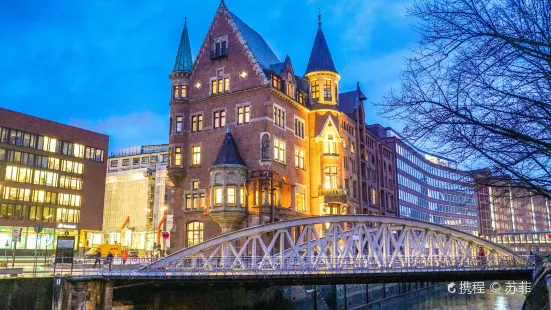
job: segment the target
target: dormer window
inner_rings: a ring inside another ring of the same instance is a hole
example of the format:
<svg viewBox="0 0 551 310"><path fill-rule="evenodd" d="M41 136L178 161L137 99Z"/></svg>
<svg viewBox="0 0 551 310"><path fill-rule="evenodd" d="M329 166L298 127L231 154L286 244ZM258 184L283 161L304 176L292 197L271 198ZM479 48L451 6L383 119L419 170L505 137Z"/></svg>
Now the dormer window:
<svg viewBox="0 0 551 310"><path fill-rule="evenodd" d="M305 105L306 103L306 95L303 93L299 91L298 94L298 102L301 104Z"/></svg>
<svg viewBox="0 0 551 310"><path fill-rule="evenodd" d="M293 77L290 73L287 76L287 87L286 92L287 90L287 95L294 99L296 99L296 94Z"/></svg>
<svg viewBox="0 0 551 310"><path fill-rule="evenodd" d="M228 38L227 36L223 36L215 39L212 46L211 57L212 61L213 60L225 57L228 55Z"/></svg>
<svg viewBox="0 0 551 310"><path fill-rule="evenodd" d="M332 101L332 84L331 80L324 80L324 86L323 90L324 94L324 100L328 101Z"/></svg>
<svg viewBox="0 0 551 310"><path fill-rule="evenodd" d="M272 75L272 87L277 88L275 89L281 90L281 80L278 76L274 75Z"/></svg>

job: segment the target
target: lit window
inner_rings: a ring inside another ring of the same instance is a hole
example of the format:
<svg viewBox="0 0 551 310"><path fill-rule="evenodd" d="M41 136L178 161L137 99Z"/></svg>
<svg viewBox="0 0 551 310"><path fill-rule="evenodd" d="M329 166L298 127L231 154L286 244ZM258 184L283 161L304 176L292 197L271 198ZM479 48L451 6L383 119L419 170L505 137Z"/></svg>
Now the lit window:
<svg viewBox="0 0 551 310"><path fill-rule="evenodd" d="M181 133L182 131L182 125L183 117L181 116L177 116L176 119L176 133Z"/></svg>
<svg viewBox="0 0 551 310"><path fill-rule="evenodd" d="M324 99L328 101L331 101L332 99L332 85L331 80L324 80L324 90L323 88L324 95Z"/></svg>
<svg viewBox="0 0 551 310"><path fill-rule="evenodd" d="M225 110L221 110L219 111L215 111L214 114L213 124L215 129L225 127L226 123L226 112Z"/></svg>
<svg viewBox="0 0 551 310"><path fill-rule="evenodd" d="M313 80L311 83L312 99L319 99L319 81L317 80Z"/></svg>
<svg viewBox="0 0 551 310"><path fill-rule="evenodd" d="M57 143L57 139L48 137L44 137L43 145L42 149L45 151L54 152L56 152Z"/></svg>
<svg viewBox="0 0 551 310"><path fill-rule="evenodd" d="M295 125L294 123L295 129L295 135L299 137L304 139L304 122L301 120L297 118L295 118Z"/></svg>
<svg viewBox="0 0 551 310"><path fill-rule="evenodd" d="M323 146L324 148L323 153L328 154L337 154L337 143L335 139L333 134L328 134L327 136L327 140L325 141Z"/></svg>
<svg viewBox="0 0 551 310"><path fill-rule="evenodd" d="M181 158L182 154L181 147L175 147L175 151L174 164L175 166L179 166L183 163L181 162L182 156Z"/></svg>
<svg viewBox="0 0 551 310"><path fill-rule="evenodd" d="M272 87L277 88L275 89L281 90L281 79L278 77L274 75L272 75Z"/></svg>
<svg viewBox="0 0 551 310"><path fill-rule="evenodd" d="M201 163L201 147L199 146L195 146L193 147L192 148L192 165L200 165Z"/></svg>
<svg viewBox="0 0 551 310"><path fill-rule="evenodd" d="M191 222L186 224L187 232L187 246L189 247L200 243L203 242L203 223L199 222Z"/></svg>
<svg viewBox="0 0 551 310"><path fill-rule="evenodd" d="M84 153L85 149L84 145L76 144L77 143L73 144L73 156L80 158L84 158Z"/></svg>
<svg viewBox="0 0 551 310"><path fill-rule="evenodd" d="M238 107L238 121L237 119L238 124L240 124L249 123L250 119L250 106L244 106L242 107Z"/></svg>
<svg viewBox="0 0 551 310"><path fill-rule="evenodd" d="M192 190L197 190L199 187L199 181L192 181Z"/></svg>
<svg viewBox="0 0 551 310"><path fill-rule="evenodd" d="M234 205L236 202L236 188L234 187L228 187L226 188L227 192L227 204L229 204Z"/></svg>
<svg viewBox="0 0 551 310"><path fill-rule="evenodd" d="M285 153L285 142L282 141L276 138L274 138L274 158L277 162L278 161L285 163L286 162Z"/></svg>
<svg viewBox="0 0 551 310"><path fill-rule="evenodd" d="M221 205L222 203L223 196L222 187L215 187L214 190L214 204L217 205Z"/></svg>
<svg viewBox="0 0 551 310"><path fill-rule="evenodd" d="M305 195L305 188L298 186L295 189L295 204L296 210L302 212L306 212Z"/></svg>
<svg viewBox="0 0 551 310"><path fill-rule="evenodd" d="M214 95L226 92L230 91L229 90L230 84L230 80L228 76L224 77L224 73L223 70L219 70L216 77L211 81L211 94Z"/></svg>
<svg viewBox="0 0 551 310"><path fill-rule="evenodd" d="M289 80L288 79L286 86L287 84L287 95L294 99L296 98L296 95L295 88L291 81Z"/></svg>
<svg viewBox="0 0 551 310"><path fill-rule="evenodd" d="M196 115L192 116L192 126L191 131L194 132L202 131L203 121L203 116L202 114L200 115Z"/></svg>
<svg viewBox="0 0 551 310"><path fill-rule="evenodd" d="M285 110L282 109L274 106L274 115L273 120L275 125L279 127L284 129L285 127Z"/></svg>
<svg viewBox="0 0 551 310"><path fill-rule="evenodd" d="M174 98L178 98L179 96L179 89L178 85L174 85L176 86L173 86L173 96Z"/></svg>
<svg viewBox="0 0 551 310"><path fill-rule="evenodd" d="M305 165L304 162L305 155L305 151L296 147L295 148L295 167L304 170Z"/></svg>
<svg viewBox="0 0 551 310"><path fill-rule="evenodd" d="M337 179L338 176L337 171L337 167L335 166L328 166L330 167L325 167L324 172L324 188L329 189L336 189L338 184Z"/></svg>
<svg viewBox="0 0 551 310"><path fill-rule="evenodd" d="M59 170L60 164L60 160L58 159L49 157L48 160L48 169Z"/></svg>
<svg viewBox="0 0 551 310"><path fill-rule="evenodd" d="M240 200L240 205L243 206L245 205L245 192L244 188L240 188L240 197L239 202Z"/></svg>
<svg viewBox="0 0 551 310"><path fill-rule="evenodd" d="M187 98L187 85L181 85L181 97L183 98Z"/></svg>

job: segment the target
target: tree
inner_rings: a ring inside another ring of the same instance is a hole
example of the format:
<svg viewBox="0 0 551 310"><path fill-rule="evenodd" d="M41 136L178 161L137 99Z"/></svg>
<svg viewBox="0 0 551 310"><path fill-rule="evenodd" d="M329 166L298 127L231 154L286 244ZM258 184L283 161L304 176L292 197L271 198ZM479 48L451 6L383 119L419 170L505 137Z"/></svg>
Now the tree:
<svg viewBox="0 0 551 310"><path fill-rule="evenodd" d="M551 178L551 0L418 0L413 5L409 13L421 19L417 29L421 36L420 45L406 61L406 68L402 75L402 87L400 93L390 92L380 104L384 115L405 123L404 136L447 157L462 163L466 169L489 168L492 175L507 176L517 186L550 198Z"/></svg>

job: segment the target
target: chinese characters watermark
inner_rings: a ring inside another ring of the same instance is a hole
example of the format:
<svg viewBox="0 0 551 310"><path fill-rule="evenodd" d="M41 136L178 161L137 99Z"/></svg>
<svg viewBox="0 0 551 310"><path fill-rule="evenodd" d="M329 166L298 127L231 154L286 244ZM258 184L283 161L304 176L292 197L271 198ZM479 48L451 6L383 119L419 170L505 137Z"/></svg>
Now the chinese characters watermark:
<svg viewBox="0 0 551 310"><path fill-rule="evenodd" d="M449 293L453 294L457 293L458 294L465 295L486 294L486 287L485 282L481 281L475 282L466 281L462 281L458 283L452 282L447 284L447 289ZM531 290L531 286L530 282L526 281L522 281L518 282L514 281L507 281L504 286L498 282L493 282L487 287L492 293L502 292L507 295L520 294L528 294Z"/></svg>

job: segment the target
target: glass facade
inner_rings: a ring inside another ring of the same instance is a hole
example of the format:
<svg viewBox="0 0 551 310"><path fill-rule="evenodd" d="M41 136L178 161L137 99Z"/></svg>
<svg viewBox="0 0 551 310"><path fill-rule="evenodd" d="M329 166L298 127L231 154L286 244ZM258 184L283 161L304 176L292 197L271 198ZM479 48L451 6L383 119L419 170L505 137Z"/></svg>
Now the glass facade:
<svg viewBox="0 0 551 310"><path fill-rule="evenodd" d="M397 176L399 203L399 213L401 217L406 217L436 224L448 226L477 235L479 234L479 226L477 205L473 179L465 173L450 167L450 162L425 153L419 152L405 143L400 139L395 144L397 160Z"/></svg>

